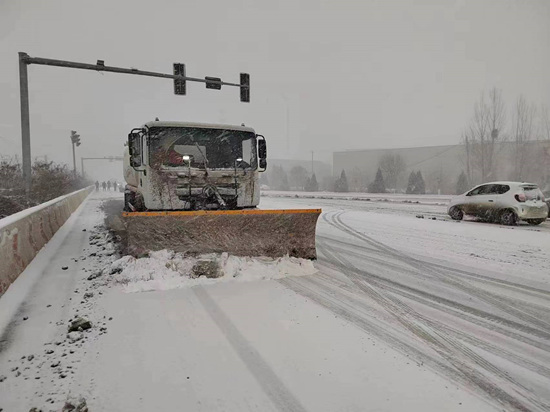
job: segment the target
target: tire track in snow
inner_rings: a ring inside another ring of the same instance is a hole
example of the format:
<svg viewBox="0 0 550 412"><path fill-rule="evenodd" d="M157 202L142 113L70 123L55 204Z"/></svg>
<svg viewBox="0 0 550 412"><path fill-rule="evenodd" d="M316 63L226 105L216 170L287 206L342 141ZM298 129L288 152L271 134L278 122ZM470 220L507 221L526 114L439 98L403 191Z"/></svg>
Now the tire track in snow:
<svg viewBox="0 0 550 412"><path fill-rule="evenodd" d="M341 217L343 211L325 213L322 218L331 225L375 247L384 252L388 255L416 269L420 272L431 274L435 279L477 298L517 318L536 326L545 332L550 334L550 324L545 319L521 309L521 302L517 302L507 298L484 291L471 286L455 278L451 278L430 267L428 263L409 256L401 252L371 238L364 234L359 232L342 222Z"/></svg>
<svg viewBox="0 0 550 412"><path fill-rule="evenodd" d="M524 325L477 309L413 287L399 283L393 280L382 277L375 274L357 269L357 272L371 280L376 281L379 286L391 292L410 299L451 315L458 317L478 326L495 331L505 336L538 348L545 351L550 352L550 346L536 339L532 339L528 336L514 332L518 331L535 336L539 336L539 331L530 327ZM347 269L344 265L320 258L319 261L324 263L338 270ZM506 327L498 326L502 325Z"/></svg>
<svg viewBox="0 0 550 412"><path fill-rule="evenodd" d="M438 269L448 272L454 276L465 276L479 282L498 286L508 288L511 290L520 290L521 292L530 294L533 296L542 296L550 298L550 290L539 289L531 286L517 283L480 274L435 263L429 262L423 262L426 264ZM384 257L384 253L376 247L369 247L355 243L350 243L340 239L336 239L321 235L317 235L317 238L323 240L327 240L333 243L338 243L348 250L350 248L355 248L361 251L367 251L370 253L377 254Z"/></svg>
<svg viewBox="0 0 550 412"><path fill-rule="evenodd" d="M415 296L416 300L423 299L423 303L489 329L497 331L507 336L540 348L546 351L550 351L550 346L538 340L531 339L527 336L513 332L518 331L542 339L546 342L550 342L550 333L545 332L528 325L511 320L475 307L466 305L462 303L417 288L373 273L367 272L357 269L361 274L379 282L385 287L390 289L395 293L405 296ZM389 268L402 274L419 275L415 271L392 263L379 258L375 258L338 247L330 246L331 250L351 256L364 259L368 259L369 263L380 266L384 268ZM335 265L333 261L327 260L320 257L319 261ZM545 313L541 308L541 317ZM505 329L500 326L508 327L510 330ZM523 302L524 305L529 305Z"/></svg>
<svg viewBox="0 0 550 412"><path fill-rule="evenodd" d="M495 345L488 340L484 340L438 321L431 320L424 316L422 316L425 321L432 322L439 328L444 329L446 333L450 333L454 336L471 344L492 353L497 353L515 364L537 373L550 379L550 369L539 363L530 360ZM344 284L335 278L320 272L315 278L309 277L303 281L315 282L316 287L321 288L329 293L338 294L340 299L352 301L354 304L361 305L360 297L354 289L354 285ZM398 289L385 287L385 289L392 293L396 293L403 297L415 302L420 302L428 306L441 310L440 306L430 304L412 293L406 293ZM381 312L370 310L368 316L380 316ZM461 312L449 312L454 316L458 316ZM508 331L497 331L504 334Z"/></svg>
<svg viewBox="0 0 550 412"><path fill-rule="evenodd" d="M328 251L321 247L322 253L340 262L348 268L342 271L358 288L382 307L390 314L405 328L436 352L443 359L451 364L469 383L505 406L520 411L547 410L550 406L541 402L535 394L530 390L511 378L508 374L454 338L432 324L426 322L420 314L397 298L386 293L373 282L368 282L354 271L355 267L341 256Z"/></svg>
<svg viewBox="0 0 550 412"><path fill-rule="evenodd" d="M247 368L257 381L264 392L279 411L305 412L306 410L300 402L275 373L259 353L247 340L239 331L233 323L202 286L197 286L192 289L207 312L226 338Z"/></svg>

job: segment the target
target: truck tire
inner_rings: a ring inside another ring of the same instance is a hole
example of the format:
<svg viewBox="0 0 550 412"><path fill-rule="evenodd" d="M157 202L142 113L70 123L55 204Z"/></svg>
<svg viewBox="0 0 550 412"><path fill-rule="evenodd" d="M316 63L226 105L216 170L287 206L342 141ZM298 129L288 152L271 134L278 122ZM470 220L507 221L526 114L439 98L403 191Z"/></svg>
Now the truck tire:
<svg viewBox="0 0 550 412"><path fill-rule="evenodd" d="M129 205L133 201L133 197L131 192L125 191L124 194L124 206L123 211L127 212L131 212L132 211Z"/></svg>
<svg viewBox="0 0 550 412"><path fill-rule="evenodd" d="M135 194L134 195L134 200L133 205L135 209L136 212L142 212L147 210L144 203L143 197L138 193L137 193Z"/></svg>

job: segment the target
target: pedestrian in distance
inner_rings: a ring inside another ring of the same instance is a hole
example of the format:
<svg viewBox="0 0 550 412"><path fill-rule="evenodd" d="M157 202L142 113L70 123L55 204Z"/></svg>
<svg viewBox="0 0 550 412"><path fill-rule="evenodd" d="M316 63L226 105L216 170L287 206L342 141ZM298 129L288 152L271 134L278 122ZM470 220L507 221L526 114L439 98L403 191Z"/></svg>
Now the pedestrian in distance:
<svg viewBox="0 0 550 412"><path fill-rule="evenodd" d="M95 183L96 191L100 190L99 189L99 183L97 180Z"/></svg>
<svg viewBox="0 0 550 412"><path fill-rule="evenodd" d="M111 186L111 182L109 181L107 181L107 188L110 192Z"/></svg>
<svg viewBox="0 0 550 412"><path fill-rule="evenodd" d="M106 189L106 184L104 180L102 183L102 188L104 192Z"/></svg>

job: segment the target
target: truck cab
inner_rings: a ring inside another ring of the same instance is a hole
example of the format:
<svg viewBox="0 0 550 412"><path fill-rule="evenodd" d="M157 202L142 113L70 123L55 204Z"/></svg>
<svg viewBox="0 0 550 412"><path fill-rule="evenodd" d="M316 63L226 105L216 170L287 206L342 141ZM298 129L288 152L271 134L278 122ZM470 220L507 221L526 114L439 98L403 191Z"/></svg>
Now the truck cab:
<svg viewBox="0 0 550 412"><path fill-rule="evenodd" d="M267 166L267 149L264 137L255 133L254 129L242 126L177 122L153 121L131 131L128 136L128 143L124 155L124 176L127 184L125 190L125 211L163 210L196 210L252 208L258 206L260 197L259 173L265 171Z"/></svg>

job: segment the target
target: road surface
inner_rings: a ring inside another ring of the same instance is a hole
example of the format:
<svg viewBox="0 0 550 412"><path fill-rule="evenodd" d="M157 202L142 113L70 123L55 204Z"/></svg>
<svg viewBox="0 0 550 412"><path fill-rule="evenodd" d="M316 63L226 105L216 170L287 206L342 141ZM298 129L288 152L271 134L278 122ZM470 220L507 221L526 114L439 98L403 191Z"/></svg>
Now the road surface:
<svg viewBox="0 0 550 412"><path fill-rule="evenodd" d="M262 208L324 207L318 226L316 274L271 280L219 283L127 294L127 285L113 283L107 275L93 277L116 258L115 244L103 228L102 202L120 198L120 193L95 193L74 215L0 301L0 325L6 324L0 342L0 406L5 411L31 409L60 410L66 399L84 397L91 411L162 410L233 411L253 410L264 411L440 411L547 410L550 400L550 236L547 222L538 228L524 227L508 228L474 222L454 222L446 219L439 204L330 199L262 198ZM79 335L67 337L67 325L79 315L89 319L94 327Z"/></svg>

